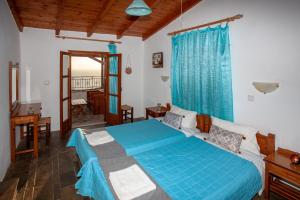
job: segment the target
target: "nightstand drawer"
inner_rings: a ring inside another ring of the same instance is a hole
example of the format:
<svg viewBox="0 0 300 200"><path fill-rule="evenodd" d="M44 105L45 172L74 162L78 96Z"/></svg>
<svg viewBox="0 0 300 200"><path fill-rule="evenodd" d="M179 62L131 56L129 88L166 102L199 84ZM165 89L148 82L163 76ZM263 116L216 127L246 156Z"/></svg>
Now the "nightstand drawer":
<svg viewBox="0 0 300 200"><path fill-rule="evenodd" d="M147 110L148 114L151 116L155 116L156 113L155 112L151 110Z"/></svg>
<svg viewBox="0 0 300 200"><path fill-rule="evenodd" d="M300 186L300 175L296 173L291 172L291 171L286 169L270 163L268 165L269 169L269 173L273 174L274 175L278 176L283 179L290 182L295 184L299 186Z"/></svg>

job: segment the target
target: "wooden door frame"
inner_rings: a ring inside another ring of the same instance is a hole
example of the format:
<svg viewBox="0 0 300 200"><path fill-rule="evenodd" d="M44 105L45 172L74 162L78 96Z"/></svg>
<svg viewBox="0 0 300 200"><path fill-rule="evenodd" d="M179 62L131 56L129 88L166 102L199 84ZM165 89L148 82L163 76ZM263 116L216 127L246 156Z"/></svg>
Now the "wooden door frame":
<svg viewBox="0 0 300 200"><path fill-rule="evenodd" d="M70 99L69 104L69 117L71 125L72 127L72 107L71 103L72 97L71 83L72 73L72 64L71 60L72 56L75 57L99 57L103 56L107 58L106 60L108 60L108 58L109 52L88 51L69 50L67 51L60 51L60 129L61 137L64 137L63 124L63 82L62 78L63 68L61 68L61 64L63 61L63 57L61 56L63 52L68 53L70 61L70 69L69 67L70 73L70 79L68 85L68 94ZM105 85L104 90L104 95L107 96L106 94L107 90ZM107 113L105 109L105 120L106 118L106 113ZM104 68L106 71L106 66ZM107 101L107 99L104 100Z"/></svg>
<svg viewBox="0 0 300 200"><path fill-rule="evenodd" d="M121 82L122 82L121 78L122 72L122 54L110 54L109 53L108 58L106 61L106 68L105 72L106 82L105 86L107 93L105 93L106 95L106 103L107 101L106 108L106 117L110 116L109 115L109 95L110 97L109 90L109 77L111 76L109 73L109 66L110 68L109 60L110 56L113 57L117 57L118 59L118 73L117 77L118 81L118 90L117 88L118 94L116 95L118 99L118 107L119 119L115 121L117 122L115 123L110 123L113 125L120 124L122 121L122 117L123 117L121 109L121 104L122 98L121 100L122 92L122 86Z"/></svg>
<svg viewBox="0 0 300 200"><path fill-rule="evenodd" d="M68 90L68 97L65 97L64 99L63 92L64 94L63 87L64 81L63 81L66 75L63 74L64 69L63 68L63 61L64 55L69 55L69 53L65 51L60 51L60 73L59 77L60 81L60 133L61 137L63 137L65 136L64 131L65 131L63 127L64 127L63 112L63 104L65 100L68 100L68 128L71 124L71 120L72 121L71 117L72 117L70 113L71 113L71 101L70 90ZM70 86L70 80L71 78L69 77L68 84L68 89ZM70 71L71 66L70 67L68 70L68 76L70 75L71 77ZM69 58L69 63L70 61L70 56ZM71 62L70 64L71 65Z"/></svg>

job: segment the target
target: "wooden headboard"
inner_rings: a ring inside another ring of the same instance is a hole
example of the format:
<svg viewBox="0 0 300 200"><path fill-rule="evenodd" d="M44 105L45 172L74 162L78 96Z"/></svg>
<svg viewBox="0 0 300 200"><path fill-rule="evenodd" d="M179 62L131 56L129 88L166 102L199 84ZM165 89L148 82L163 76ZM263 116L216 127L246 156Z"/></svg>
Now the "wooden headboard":
<svg viewBox="0 0 300 200"><path fill-rule="evenodd" d="M212 124L212 121L210 116L208 115L202 114L198 114L196 118L197 122L197 126L196 126L200 131L205 133L209 133L210 128Z"/></svg>
<svg viewBox="0 0 300 200"><path fill-rule="evenodd" d="M263 154L267 156L275 152L275 135L271 133L270 132L267 136L263 135L258 132L256 135L257 141L260 148L260 152Z"/></svg>
<svg viewBox="0 0 300 200"><path fill-rule="evenodd" d="M265 155L267 156L275 152L275 135L271 133L270 133L267 135L262 135L262 134L258 132L256 135L256 137L258 144L260 148L260 152ZM200 114L198 115L197 116L197 128L201 130L200 131L205 133L209 133L210 128L212 123L211 117L208 115Z"/></svg>

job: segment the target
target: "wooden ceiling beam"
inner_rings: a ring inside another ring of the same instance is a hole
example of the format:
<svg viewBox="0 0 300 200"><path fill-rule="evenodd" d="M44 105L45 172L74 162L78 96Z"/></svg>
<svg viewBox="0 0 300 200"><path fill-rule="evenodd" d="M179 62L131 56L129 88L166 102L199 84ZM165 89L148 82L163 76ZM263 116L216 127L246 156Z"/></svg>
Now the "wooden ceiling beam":
<svg viewBox="0 0 300 200"><path fill-rule="evenodd" d="M63 0L57 0L57 11L56 20L55 31L55 35L59 35L60 34L61 26L63 19Z"/></svg>
<svg viewBox="0 0 300 200"><path fill-rule="evenodd" d="M105 0L102 7L98 13L94 22L94 23L90 24L92 25L87 28L87 37L93 36L92 35L95 31L98 25L102 20L102 19L107 13L115 2L117 0Z"/></svg>
<svg viewBox="0 0 300 200"><path fill-rule="evenodd" d="M24 26L20 17L19 10L16 5L14 0L7 0L9 6L12 14L17 26L19 31L22 32L23 30L23 28Z"/></svg>
<svg viewBox="0 0 300 200"><path fill-rule="evenodd" d="M118 39L122 38L125 32L129 29L130 29L131 26L133 26L133 24L141 17L135 16L131 17L130 16L130 20L131 20L129 24L126 24L128 25L124 27L119 31L117 33L117 39ZM147 4L150 8L154 8L156 5L156 4L160 2L160 0L149 0L145 2L147 3ZM131 1L130 3L132 3Z"/></svg>
<svg viewBox="0 0 300 200"><path fill-rule="evenodd" d="M181 7L179 6L177 10L174 12L172 12L159 22L159 23L144 34L143 35L143 40L145 40L152 36L152 35L166 26L178 17L180 16L181 12ZM186 12L187 11L200 2L202 0L187 0L182 6L182 13Z"/></svg>

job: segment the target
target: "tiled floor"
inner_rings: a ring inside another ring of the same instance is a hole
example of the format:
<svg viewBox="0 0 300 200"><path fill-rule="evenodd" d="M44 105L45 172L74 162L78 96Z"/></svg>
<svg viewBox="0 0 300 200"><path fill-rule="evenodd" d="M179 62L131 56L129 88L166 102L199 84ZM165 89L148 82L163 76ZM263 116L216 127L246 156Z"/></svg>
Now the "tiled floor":
<svg viewBox="0 0 300 200"><path fill-rule="evenodd" d="M1 193L8 193L8 187L4 188L4 184L9 185L15 183L17 183L17 193L16 200L31 200L35 199L46 200L55 200L59 199L64 200L79 200L88 199L90 198L85 198L76 194L74 187L76 180L76 173L80 167L80 163L74 151L74 150L65 147L67 139L61 139L58 132L53 132L51 138L50 145L47 147L42 139L40 143L40 154L38 160L34 160L30 154L23 156L18 156L15 164L10 167L4 180L0 185L0 199L9 200L6 196L1 199ZM272 195L270 200L281 200L281 198ZM263 197L256 197L255 200L263 200ZM19 183L15 181L19 178ZM96 128L94 126L89 128Z"/></svg>
<svg viewBox="0 0 300 200"><path fill-rule="evenodd" d="M94 115L91 111L87 106L84 106L84 113L82 114L77 115L74 113L73 112L72 119L72 126L73 128L89 126L94 125L102 125L106 123L104 120L104 115L99 115L101 114Z"/></svg>

